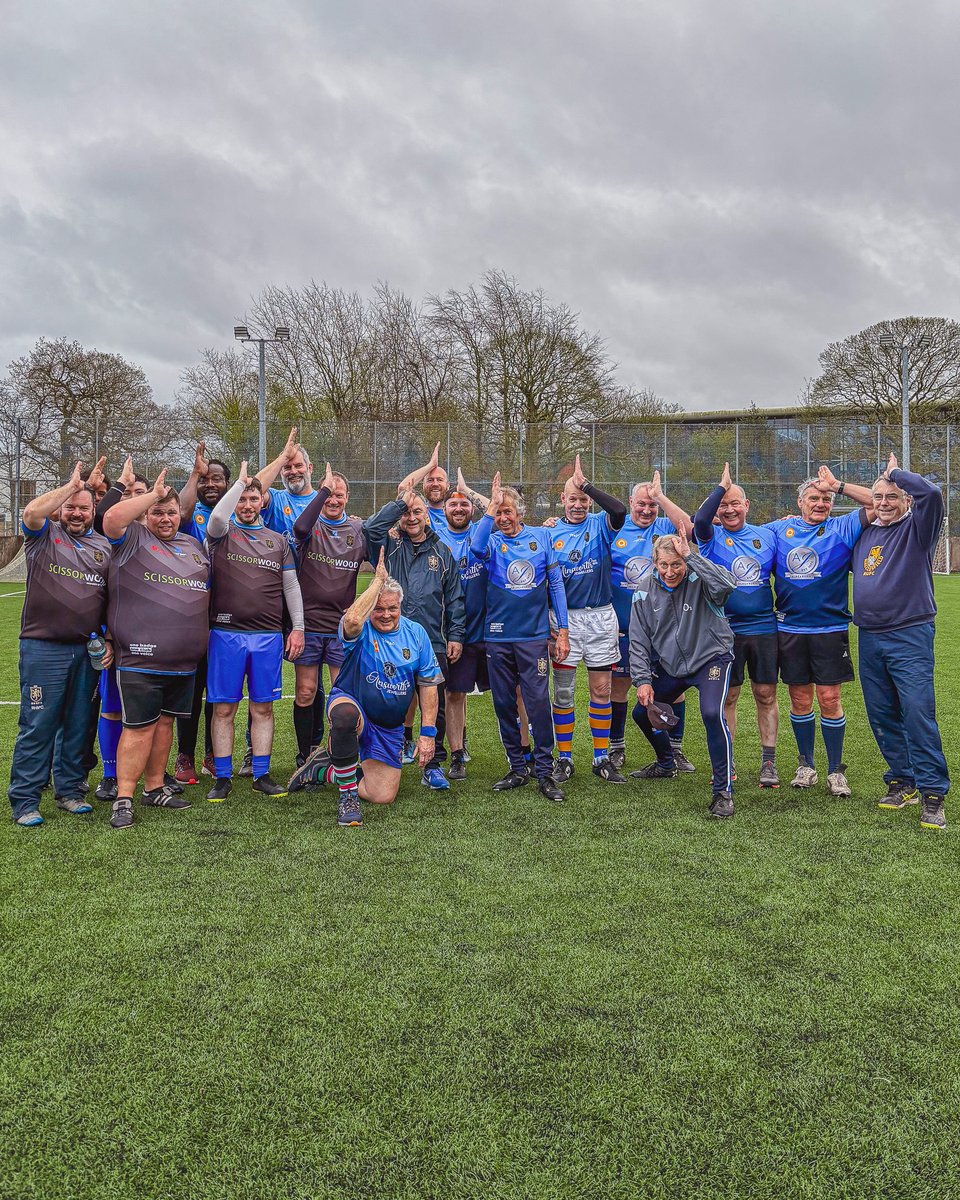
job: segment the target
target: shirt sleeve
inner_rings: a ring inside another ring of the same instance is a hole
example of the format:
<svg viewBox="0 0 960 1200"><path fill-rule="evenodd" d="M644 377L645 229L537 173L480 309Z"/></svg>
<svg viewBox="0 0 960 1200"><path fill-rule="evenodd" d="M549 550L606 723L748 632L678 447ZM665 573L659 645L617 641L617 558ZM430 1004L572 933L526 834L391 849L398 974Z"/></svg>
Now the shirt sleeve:
<svg viewBox="0 0 960 1200"><path fill-rule="evenodd" d="M486 560L489 556L489 542L494 526L494 518L485 513L473 528L470 539L471 549L477 558Z"/></svg>
<svg viewBox="0 0 960 1200"><path fill-rule="evenodd" d="M837 518L837 529L843 542L851 550L855 545L865 527L864 520L865 509L860 507L854 511Z"/></svg>
<svg viewBox="0 0 960 1200"><path fill-rule="evenodd" d="M726 490L718 485L703 502L694 515L693 521L695 538L698 544L703 545L709 544L713 540L715 528L713 522Z"/></svg>
<svg viewBox="0 0 960 1200"><path fill-rule="evenodd" d="M424 683L429 685L442 683L444 679L435 653L430 643L426 632L422 631L420 635L420 651L416 677L417 683Z"/></svg>

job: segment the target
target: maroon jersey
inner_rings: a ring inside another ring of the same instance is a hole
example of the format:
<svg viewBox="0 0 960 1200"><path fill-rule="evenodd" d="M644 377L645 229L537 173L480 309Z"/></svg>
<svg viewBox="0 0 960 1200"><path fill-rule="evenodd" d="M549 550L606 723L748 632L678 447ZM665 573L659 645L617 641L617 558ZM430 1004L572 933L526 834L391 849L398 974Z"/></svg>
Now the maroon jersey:
<svg viewBox="0 0 960 1200"><path fill-rule="evenodd" d="M308 538L298 545L299 565L298 573L304 608L304 628L306 632L336 635L341 617L356 598L357 578L360 566L368 557L368 544L363 522L358 517L346 516L339 522L330 522L321 517L315 524Z"/></svg>
<svg viewBox="0 0 960 1200"><path fill-rule="evenodd" d="M211 626L239 631L281 632L283 615L283 570L296 570L293 554L286 536L261 526L243 526L231 519L227 532L220 538L206 537L211 569Z"/></svg>
<svg viewBox="0 0 960 1200"><path fill-rule="evenodd" d="M43 639L69 643L85 642L93 632L99 632L106 616L108 567L111 559L111 546L106 538L92 531L74 539L58 522L47 520L39 532L34 533L24 526L24 549L27 565L26 592L21 621L21 637Z"/></svg>
<svg viewBox="0 0 960 1200"><path fill-rule="evenodd" d="M179 532L168 542L155 537L146 527L136 522L128 527L122 540L114 544L109 576L108 626L114 638L117 668L167 673L192 673L205 653L208 639L209 565L206 552L194 538Z"/></svg>

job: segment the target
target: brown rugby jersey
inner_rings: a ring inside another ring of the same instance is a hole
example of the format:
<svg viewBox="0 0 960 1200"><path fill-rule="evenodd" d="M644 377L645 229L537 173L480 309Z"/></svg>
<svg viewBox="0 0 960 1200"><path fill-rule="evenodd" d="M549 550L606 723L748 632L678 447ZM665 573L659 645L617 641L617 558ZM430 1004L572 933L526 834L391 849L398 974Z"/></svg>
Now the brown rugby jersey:
<svg viewBox="0 0 960 1200"><path fill-rule="evenodd" d="M368 543L363 521L358 517L346 516L340 523L334 523L321 519L315 523L309 537L298 545L299 566L298 573L304 608L304 627L306 632L336 635L341 617L356 598L356 587L359 568L368 558Z"/></svg>
<svg viewBox="0 0 960 1200"><path fill-rule="evenodd" d="M123 539L114 544L109 576L108 626L113 636L118 668L167 673L192 673L206 651L209 625L209 564L205 549L191 536L178 532L169 542L156 538L145 526L135 522L128 527Z"/></svg>
<svg viewBox="0 0 960 1200"><path fill-rule="evenodd" d="M26 563L26 591L21 620L21 637L43 639L67 643L85 642L93 632L99 632L106 616L108 570L111 558L111 546L106 538L92 531L78 538L71 537L58 522L47 520L41 530L35 533L23 526Z"/></svg>
<svg viewBox="0 0 960 1200"><path fill-rule="evenodd" d="M283 570L296 570L293 554L286 536L261 526L242 526L231 519L227 532L220 538L206 537L211 569L211 627L248 632L281 632L283 617Z"/></svg>

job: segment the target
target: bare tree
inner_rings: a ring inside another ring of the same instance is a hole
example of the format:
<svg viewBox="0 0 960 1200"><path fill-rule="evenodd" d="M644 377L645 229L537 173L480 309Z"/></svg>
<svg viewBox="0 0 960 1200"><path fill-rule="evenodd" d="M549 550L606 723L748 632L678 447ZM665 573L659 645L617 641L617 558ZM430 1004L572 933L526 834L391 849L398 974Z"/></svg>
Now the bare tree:
<svg viewBox="0 0 960 1200"><path fill-rule="evenodd" d="M944 419L960 406L960 323L944 318L904 317L878 323L826 348L819 356L822 372L809 389L809 404L815 407L840 408L876 423L898 423L901 409L901 348L906 341L911 342L909 402L913 419L920 421Z"/></svg>

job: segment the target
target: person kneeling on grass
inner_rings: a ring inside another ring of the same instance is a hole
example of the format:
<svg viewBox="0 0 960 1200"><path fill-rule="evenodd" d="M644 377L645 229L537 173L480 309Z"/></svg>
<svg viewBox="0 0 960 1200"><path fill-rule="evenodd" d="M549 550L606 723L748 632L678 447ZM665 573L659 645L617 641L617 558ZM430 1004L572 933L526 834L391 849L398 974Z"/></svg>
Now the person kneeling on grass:
<svg viewBox="0 0 960 1200"><path fill-rule="evenodd" d="M286 641L287 658L295 661L305 646L303 606L293 553L287 538L262 524L263 490L259 480L248 476L246 462L242 462L238 478L208 515L206 536L211 565L211 627L208 644L207 695L213 706L212 736L216 779L206 798L212 802L224 801L232 790L234 723L246 678L249 700L253 790L274 798L287 794L268 774L274 735L274 702L282 695L283 619L284 601L293 627Z"/></svg>
<svg viewBox="0 0 960 1200"><path fill-rule="evenodd" d="M294 792L308 782L334 782L339 788L338 824L342 827L362 825L360 799L385 804L394 801L400 784L405 715L414 690L420 687L421 725L417 756L423 769L435 754L437 687L444 681L426 629L401 614L403 588L387 574L382 547L373 582L344 614L337 632L344 648L344 661L328 699L327 712L330 727L329 752L319 747L293 775L287 789Z"/></svg>
<svg viewBox="0 0 960 1200"><path fill-rule="evenodd" d="M713 773L710 815L717 818L733 817L731 738L723 714L733 658L734 636L721 607L737 585L731 571L704 558L690 547L684 531L677 534L660 537L654 548L654 575L650 583L637 589L633 602L629 631L631 678L637 689L638 702L632 716L657 753L657 774L647 770L631 774L644 778L670 778L676 775L674 753L668 733L661 729L654 731L647 710L654 701L669 704L690 687L697 687Z"/></svg>

